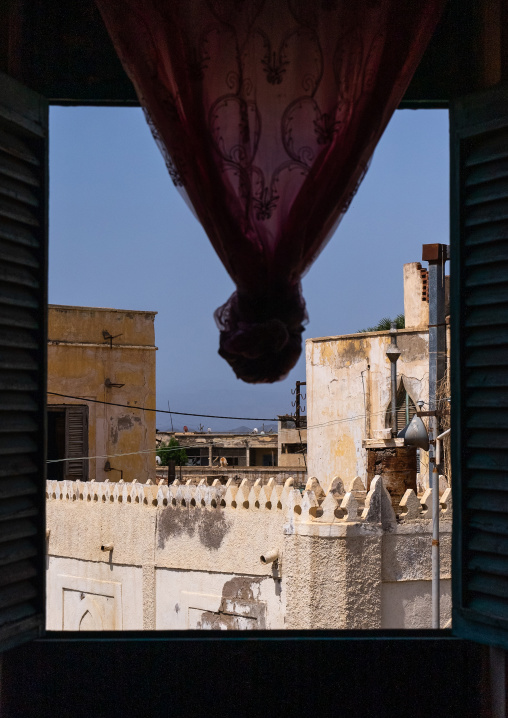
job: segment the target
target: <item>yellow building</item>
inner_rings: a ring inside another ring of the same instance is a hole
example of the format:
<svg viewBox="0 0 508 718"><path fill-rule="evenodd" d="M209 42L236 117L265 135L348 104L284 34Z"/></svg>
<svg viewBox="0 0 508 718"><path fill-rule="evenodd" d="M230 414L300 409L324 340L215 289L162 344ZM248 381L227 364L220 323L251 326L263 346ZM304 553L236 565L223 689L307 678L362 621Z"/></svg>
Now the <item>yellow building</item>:
<svg viewBox="0 0 508 718"><path fill-rule="evenodd" d="M48 459L71 459L48 464L48 478L70 479L124 481L155 479L154 453L156 425L155 412L145 412L135 407L155 407L155 351L154 320L156 312L50 305L48 323Z"/></svg>

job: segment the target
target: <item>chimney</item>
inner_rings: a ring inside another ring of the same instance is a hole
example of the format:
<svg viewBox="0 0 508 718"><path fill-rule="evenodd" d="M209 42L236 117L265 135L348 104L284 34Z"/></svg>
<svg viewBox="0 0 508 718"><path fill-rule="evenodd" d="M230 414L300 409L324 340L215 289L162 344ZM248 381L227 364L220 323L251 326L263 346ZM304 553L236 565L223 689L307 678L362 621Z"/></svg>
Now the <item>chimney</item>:
<svg viewBox="0 0 508 718"><path fill-rule="evenodd" d="M429 319L428 286L428 271L422 267L419 262L408 263L403 265L404 279L404 302L405 328L422 327L427 328Z"/></svg>

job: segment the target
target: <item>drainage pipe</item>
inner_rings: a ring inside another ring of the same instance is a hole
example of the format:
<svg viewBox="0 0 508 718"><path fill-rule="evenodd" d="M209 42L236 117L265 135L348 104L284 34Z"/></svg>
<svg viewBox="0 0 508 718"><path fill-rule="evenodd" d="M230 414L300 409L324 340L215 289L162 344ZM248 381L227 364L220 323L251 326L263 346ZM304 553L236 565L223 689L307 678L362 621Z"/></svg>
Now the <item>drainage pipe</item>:
<svg viewBox="0 0 508 718"><path fill-rule="evenodd" d="M436 438L436 464L438 467L441 462L441 443L443 438L450 434L451 430L450 428L438 436Z"/></svg>
<svg viewBox="0 0 508 718"><path fill-rule="evenodd" d="M449 429L437 436L435 442L435 459L432 470L432 516L433 522L432 545L432 628L440 628L440 578L439 513L440 509L439 492L439 472L438 467L440 463L441 455L441 445L442 439L450 433L451 429ZM436 417L432 419L437 423Z"/></svg>
<svg viewBox="0 0 508 718"><path fill-rule="evenodd" d="M439 497L439 476L436 462L434 461L432 471L432 555L432 628L440 628L440 558L439 535L439 512L440 508Z"/></svg>

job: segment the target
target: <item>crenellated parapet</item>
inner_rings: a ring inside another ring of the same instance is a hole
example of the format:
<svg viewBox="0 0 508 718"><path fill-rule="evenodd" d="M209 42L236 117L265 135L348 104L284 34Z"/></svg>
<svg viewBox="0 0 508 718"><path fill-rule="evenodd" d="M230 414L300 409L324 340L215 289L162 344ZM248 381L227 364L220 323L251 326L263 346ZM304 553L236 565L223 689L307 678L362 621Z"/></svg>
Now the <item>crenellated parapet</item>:
<svg viewBox="0 0 508 718"><path fill-rule="evenodd" d="M376 476L372 482L368 493L360 477L356 477L345 484L338 476L332 481L327 494L316 477L309 479L303 492L295 488L293 478L288 479L282 487L272 478L263 486L260 480L252 481L245 479L238 485L231 479L225 485L216 480L210 485L203 479L197 485L191 482L181 483L177 480L170 485L133 482L117 482L47 481L46 495L49 501L77 501L91 504L100 503L137 504L141 506L170 507L177 509L190 509L197 508L220 512L261 512L268 515L284 516L285 521L291 524L313 524L376 523L387 529L398 524L432 519L432 489L428 490L419 498L412 489L406 491L399 505L399 513L395 513L381 476ZM452 496L449 487L440 497L440 518L451 521L452 509Z"/></svg>

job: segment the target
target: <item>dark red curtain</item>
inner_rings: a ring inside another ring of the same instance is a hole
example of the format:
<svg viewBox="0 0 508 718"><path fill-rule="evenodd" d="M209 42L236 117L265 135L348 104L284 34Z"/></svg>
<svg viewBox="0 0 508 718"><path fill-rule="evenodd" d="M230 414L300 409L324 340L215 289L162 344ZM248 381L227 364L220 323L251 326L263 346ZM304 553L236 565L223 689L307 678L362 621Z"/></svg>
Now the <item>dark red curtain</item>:
<svg viewBox="0 0 508 718"><path fill-rule="evenodd" d="M214 315L221 331L219 353L228 360L238 377L250 382L272 382L284 377L295 364L301 352L301 335L306 315L300 280L337 226L365 172L377 142L400 101L438 21L444 0L187 0L96 0L122 63L133 82L173 181L193 208L238 290Z"/></svg>

